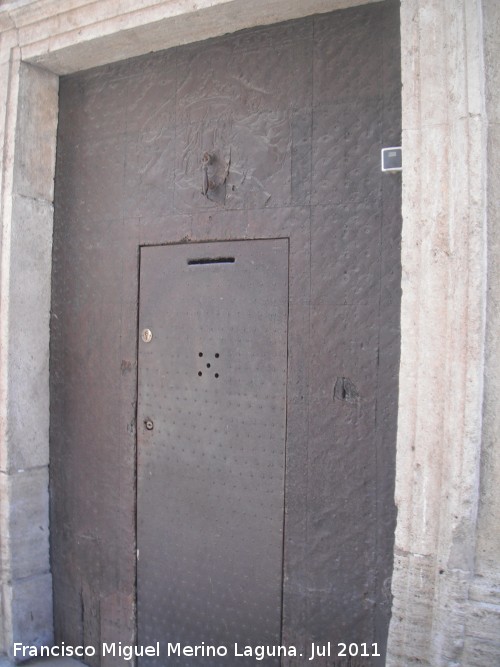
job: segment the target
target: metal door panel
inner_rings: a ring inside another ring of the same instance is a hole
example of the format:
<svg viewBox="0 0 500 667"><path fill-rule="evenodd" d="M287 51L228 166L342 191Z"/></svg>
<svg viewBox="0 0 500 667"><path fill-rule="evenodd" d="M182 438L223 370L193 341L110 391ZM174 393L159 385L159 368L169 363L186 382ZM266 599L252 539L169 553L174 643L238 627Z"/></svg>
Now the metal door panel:
<svg viewBox="0 0 500 667"><path fill-rule="evenodd" d="M288 240L280 239L144 247L141 251L139 334L138 423L138 643L143 646L161 641L161 658L141 658L141 667L170 664L201 665L234 664L233 645L276 645L280 643L283 539L288 295ZM228 646L228 658L167 657L167 642L190 646L204 644ZM239 665L255 664L255 659L236 658ZM141 336L145 329L151 330L151 341ZM269 659L261 664L276 665L279 659Z"/></svg>

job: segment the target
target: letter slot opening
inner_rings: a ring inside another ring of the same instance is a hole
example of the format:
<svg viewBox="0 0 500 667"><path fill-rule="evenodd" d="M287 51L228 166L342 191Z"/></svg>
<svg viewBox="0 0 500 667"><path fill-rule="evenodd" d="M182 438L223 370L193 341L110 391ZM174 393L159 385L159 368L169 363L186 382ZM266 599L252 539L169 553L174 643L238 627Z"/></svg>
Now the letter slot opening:
<svg viewBox="0 0 500 667"><path fill-rule="evenodd" d="M188 259L187 262L189 266L198 265L224 264L231 264L235 263L235 257L217 257L215 258L206 258Z"/></svg>

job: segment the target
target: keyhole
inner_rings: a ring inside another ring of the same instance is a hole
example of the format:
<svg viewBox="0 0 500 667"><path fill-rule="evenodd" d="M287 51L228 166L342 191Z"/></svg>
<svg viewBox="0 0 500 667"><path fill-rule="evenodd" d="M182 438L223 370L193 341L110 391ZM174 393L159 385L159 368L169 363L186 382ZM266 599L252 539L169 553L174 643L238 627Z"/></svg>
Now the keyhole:
<svg viewBox="0 0 500 667"><path fill-rule="evenodd" d="M147 328L143 330L141 335L142 339L145 343L147 343L151 342L153 335L150 329Z"/></svg>

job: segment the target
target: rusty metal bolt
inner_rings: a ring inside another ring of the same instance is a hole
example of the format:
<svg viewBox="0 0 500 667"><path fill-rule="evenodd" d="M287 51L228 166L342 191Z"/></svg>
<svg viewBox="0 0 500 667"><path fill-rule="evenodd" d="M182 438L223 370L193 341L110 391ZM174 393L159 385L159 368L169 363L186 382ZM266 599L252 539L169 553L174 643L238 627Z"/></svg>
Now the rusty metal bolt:
<svg viewBox="0 0 500 667"><path fill-rule="evenodd" d="M202 162L203 166L207 166L213 163L214 161L214 155L208 152L204 152L203 156L202 157Z"/></svg>

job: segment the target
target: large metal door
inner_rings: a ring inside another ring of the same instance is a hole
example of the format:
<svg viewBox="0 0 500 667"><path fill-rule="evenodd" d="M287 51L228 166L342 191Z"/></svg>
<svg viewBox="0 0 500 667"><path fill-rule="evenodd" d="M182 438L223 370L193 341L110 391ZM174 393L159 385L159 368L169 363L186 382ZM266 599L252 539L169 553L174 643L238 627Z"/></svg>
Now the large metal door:
<svg viewBox="0 0 500 667"><path fill-rule="evenodd" d="M138 419L138 645L161 643L160 658L141 658L140 665L205 665L235 664L234 645L279 645L281 622L286 406L288 294L288 240L278 239L142 247L140 268ZM203 643L228 648L228 657L168 657L168 643L191 647ZM255 664L255 659L238 658L238 665ZM269 659L261 664L276 665L280 660Z"/></svg>

